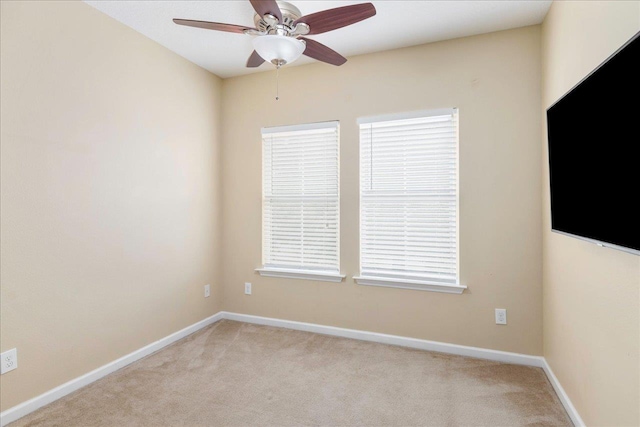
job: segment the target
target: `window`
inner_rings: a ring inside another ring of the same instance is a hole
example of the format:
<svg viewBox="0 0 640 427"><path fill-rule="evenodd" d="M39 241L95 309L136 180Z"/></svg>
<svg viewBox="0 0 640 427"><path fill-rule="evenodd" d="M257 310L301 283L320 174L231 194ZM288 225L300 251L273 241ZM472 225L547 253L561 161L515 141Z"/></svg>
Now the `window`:
<svg viewBox="0 0 640 427"><path fill-rule="evenodd" d="M461 293L466 288L458 283L458 113L455 108L405 115L360 119L360 258L361 276L355 278L358 284L400 287L454 293Z"/></svg>
<svg viewBox="0 0 640 427"><path fill-rule="evenodd" d="M327 122L304 125L262 129L263 161L263 267L257 270L261 275L333 281L341 281L343 277L339 273L339 122Z"/></svg>

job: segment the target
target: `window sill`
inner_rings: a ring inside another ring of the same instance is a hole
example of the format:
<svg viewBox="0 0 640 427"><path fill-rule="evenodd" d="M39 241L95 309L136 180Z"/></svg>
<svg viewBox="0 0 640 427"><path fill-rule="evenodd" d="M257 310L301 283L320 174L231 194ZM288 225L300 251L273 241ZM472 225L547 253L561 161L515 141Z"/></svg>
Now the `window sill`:
<svg viewBox="0 0 640 427"><path fill-rule="evenodd" d="M305 270L281 269L261 268L254 270L262 276L269 277L286 278L310 280L332 282L341 282L345 277L345 275L340 275L339 273Z"/></svg>
<svg viewBox="0 0 640 427"><path fill-rule="evenodd" d="M404 279L385 278L377 277L355 276L353 278L357 284L361 285L387 287L416 290L455 294L462 294L467 287L462 285L452 284L433 281L424 281Z"/></svg>

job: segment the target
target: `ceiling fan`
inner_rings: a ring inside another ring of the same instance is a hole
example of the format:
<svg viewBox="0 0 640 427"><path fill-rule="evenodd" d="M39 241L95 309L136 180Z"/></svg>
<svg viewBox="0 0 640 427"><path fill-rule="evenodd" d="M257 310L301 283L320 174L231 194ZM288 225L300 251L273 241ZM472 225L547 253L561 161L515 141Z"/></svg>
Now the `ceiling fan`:
<svg viewBox="0 0 640 427"><path fill-rule="evenodd" d="M254 50L248 59L246 66L250 68L255 68L267 61L279 68L283 65L293 62L303 54L317 60L338 66L346 63L346 58L328 47L304 36L320 34L347 26L369 18L376 14L376 10L372 3L366 3L340 7L302 16L298 8L287 2L271 0L249 0L256 13L254 17L255 28L223 23L181 19L172 19L176 24L206 29L251 35L256 37L253 41Z"/></svg>

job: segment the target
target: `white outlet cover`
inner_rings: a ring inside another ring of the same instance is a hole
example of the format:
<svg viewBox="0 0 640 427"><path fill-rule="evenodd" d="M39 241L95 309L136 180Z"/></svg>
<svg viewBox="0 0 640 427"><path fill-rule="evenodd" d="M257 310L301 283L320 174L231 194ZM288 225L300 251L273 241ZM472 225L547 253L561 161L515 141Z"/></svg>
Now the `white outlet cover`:
<svg viewBox="0 0 640 427"><path fill-rule="evenodd" d="M507 323L507 313L506 309L495 309L495 323L499 325L506 325Z"/></svg>
<svg viewBox="0 0 640 427"><path fill-rule="evenodd" d="M245 294L247 295L251 295L252 291L252 284L248 282L245 282Z"/></svg>
<svg viewBox="0 0 640 427"><path fill-rule="evenodd" d="M208 284L204 286L204 295L205 297L209 297L210 295L210 285Z"/></svg>
<svg viewBox="0 0 640 427"><path fill-rule="evenodd" d="M9 350L0 354L0 374L4 374L17 368L18 364L17 357L17 349L13 349Z"/></svg>

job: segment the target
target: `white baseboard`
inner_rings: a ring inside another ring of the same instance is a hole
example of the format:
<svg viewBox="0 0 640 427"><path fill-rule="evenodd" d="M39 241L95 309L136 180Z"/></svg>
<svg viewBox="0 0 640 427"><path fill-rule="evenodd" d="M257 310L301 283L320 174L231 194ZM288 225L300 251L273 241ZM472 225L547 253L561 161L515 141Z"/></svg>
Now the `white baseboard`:
<svg viewBox="0 0 640 427"><path fill-rule="evenodd" d="M0 427L4 426L34 411L67 395L95 381L161 349L205 327L222 319L224 314L218 311L218 313L161 339L105 365L79 377L65 383L57 387L0 413Z"/></svg>
<svg viewBox="0 0 640 427"><path fill-rule="evenodd" d="M0 414L0 427L4 426L107 375L163 348L221 319L278 327L373 342L470 357L543 368L559 398L576 427L583 427L584 423L546 361L543 357L439 342L330 326L227 312L222 311L210 317L159 340L112 362L5 411Z"/></svg>
<svg viewBox="0 0 640 427"><path fill-rule="evenodd" d="M572 403L564 389L552 370L545 358L543 368L543 369L561 402L573 423L577 427L584 427L585 425L578 412Z"/></svg>
<svg viewBox="0 0 640 427"><path fill-rule="evenodd" d="M459 345L386 334L315 324L242 314L227 312L223 312L223 318L236 321L278 327L360 340L407 347L424 350L491 360L507 363L539 367L543 367L544 362L542 357Z"/></svg>

